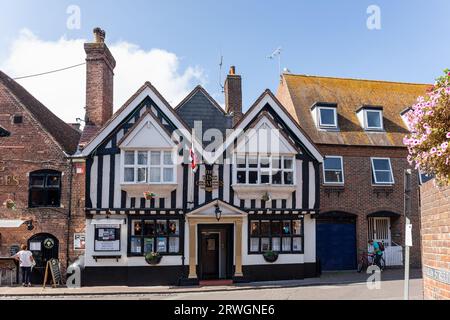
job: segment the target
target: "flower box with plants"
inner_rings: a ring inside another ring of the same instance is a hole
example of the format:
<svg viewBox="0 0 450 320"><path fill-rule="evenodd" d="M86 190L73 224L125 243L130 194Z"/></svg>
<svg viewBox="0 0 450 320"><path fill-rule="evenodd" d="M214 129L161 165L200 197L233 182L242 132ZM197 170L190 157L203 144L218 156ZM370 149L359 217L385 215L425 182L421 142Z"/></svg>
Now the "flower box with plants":
<svg viewBox="0 0 450 320"><path fill-rule="evenodd" d="M156 197L156 194L152 192L148 191L147 191L143 193L145 199L147 200L151 200Z"/></svg>
<svg viewBox="0 0 450 320"><path fill-rule="evenodd" d="M265 251L263 254L263 256L266 262L268 262L272 263L276 261L277 260L279 255L278 252L277 252L270 250L269 251Z"/></svg>
<svg viewBox="0 0 450 320"><path fill-rule="evenodd" d="M152 265L156 265L160 263L162 258L162 256L157 252L150 252L145 255L145 260L148 264Z"/></svg>

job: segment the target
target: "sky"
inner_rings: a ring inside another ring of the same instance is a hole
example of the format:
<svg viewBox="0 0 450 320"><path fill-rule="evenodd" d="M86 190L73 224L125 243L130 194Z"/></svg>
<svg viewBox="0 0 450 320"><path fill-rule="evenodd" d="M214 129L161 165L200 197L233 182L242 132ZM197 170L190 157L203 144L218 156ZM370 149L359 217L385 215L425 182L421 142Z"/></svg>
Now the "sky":
<svg viewBox="0 0 450 320"><path fill-rule="evenodd" d="M224 101L220 86L231 64L243 78L243 110L247 109L267 87L275 92L279 83L278 57L271 59L266 58L277 48L281 46L281 69L288 68L291 73L421 83L432 83L442 70L450 66L450 42L447 37L450 32L450 0L373 0L257 1L169 0L159 1L127 0L92 0L88 1L64 0L0 0L0 69L12 77L34 74L82 63L86 59L82 44L93 39L92 29L98 26L106 30L106 41L116 59L114 109L118 109L146 80L150 81L174 107L197 85L201 84L222 106ZM17 81L66 122L75 122L75 118L84 118L85 92L85 67L81 66L64 71ZM221 59L223 64L221 73L219 66ZM375 5L380 14L372 10Z"/></svg>

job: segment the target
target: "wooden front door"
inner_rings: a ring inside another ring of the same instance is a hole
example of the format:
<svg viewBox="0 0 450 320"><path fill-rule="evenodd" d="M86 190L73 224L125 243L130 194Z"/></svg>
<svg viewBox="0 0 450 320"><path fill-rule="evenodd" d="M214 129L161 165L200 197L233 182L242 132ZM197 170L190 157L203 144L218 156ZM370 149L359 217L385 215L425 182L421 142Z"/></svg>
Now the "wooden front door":
<svg viewBox="0 0 450 320"><path fill-rule="evenodd" d="M58 259L59 243L57 238L50 234L37 234L28 239L28 248L32 253L36 263L32 273L32 283L39 284L37 283L42 283L44 279L45 269L47 262L52 259Z"/></svg>
<svg viewBox="0 0 450 320"><path fill-rule="evenodd" d="M201 236L201 266L200 264L201 278L204 279L219 279L219 233L202 233Z"/></svg>

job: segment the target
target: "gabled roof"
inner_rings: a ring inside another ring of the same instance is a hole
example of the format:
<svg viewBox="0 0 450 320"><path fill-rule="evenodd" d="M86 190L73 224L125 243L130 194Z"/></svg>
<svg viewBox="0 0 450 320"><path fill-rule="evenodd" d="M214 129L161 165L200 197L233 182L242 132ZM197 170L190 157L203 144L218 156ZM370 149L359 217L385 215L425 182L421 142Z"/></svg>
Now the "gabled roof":
<svg viewBox="0 0 450 320"><path fill-rule="evenodd" d="M117 143L118 147L125 143L127 143L135 137L138 132L145 124L148 120L152 120L158 127L156 128L166 142L169 144L174 144L174 141L171 140L171 134L153 113L151 110L148 110L143 113L139 119L128 131ZM150 134L148 135L146 134L146 140L151 140L147 138L149 136L155 137ZM144 148L147 146L141 146Z"/></svg>
<svg viewBox="0 0 450 320"><path fill-rule="evenodd" d="M18 101L31 115L52 137L67 154L73 154L77 149L78 142L81 134L71 126L63 121L54 114L19 84L0 70L0 81Z"/></svg>
<svg viewBox="0 0 450 320"><path fill-rule="evenodd" d="M175 110L185 121L191 128L194 128L195 121L201 121L203 133L211 128L220 130L225 135L226 130L232 128L232 117L228 116L223 109L207 92L204 88L198 85L185 97L175 109ZM207 145L207 140L202 144Z"/></svg>
<svg viewBox="0 0 450 320"><path fill-rule="evenodd" d="M82 151L81 156L86 156L94 150L96 146L100 144L128 115L133 110L148 96L157 104L161 107L164 107L167 114L172 114L175 125L180 129L186 129L187 139L190 140L190 127L185 122L174 110L170 105L152 84L147 81L128 99L122 107L118 109L108 121L100 128L97 131L86 144Z"/></svg>
<svg viewBox="0 0 450 320"><path fill-rule="evenodd" d="M358 145L369 146L385 146L404 147L402 139L409 132L401 117L401 112L406 108L414 104L418 96L424 95L431 85L368 80L350 79L288 74L284 74L277 95L294 119L308 134L315 143L324 144ZM337 104L339 130L331 132L320 130L316 127L311 112L311 106L320 101ZM385 132L366 132L361 126L355 112L363 105L383 106L384 128Z"/></svg>
<svg viewBox="0 0 450 320"><path fill-rule="evenodd" d="M0 137L5 137L10 136L10 132L0 126Z"/></svg>

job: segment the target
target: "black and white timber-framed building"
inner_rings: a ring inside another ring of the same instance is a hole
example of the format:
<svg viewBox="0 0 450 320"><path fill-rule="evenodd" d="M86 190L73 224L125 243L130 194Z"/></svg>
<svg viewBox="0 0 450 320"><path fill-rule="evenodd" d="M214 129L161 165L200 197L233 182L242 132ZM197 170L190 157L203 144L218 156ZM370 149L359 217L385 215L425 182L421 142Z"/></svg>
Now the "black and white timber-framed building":
<svg viewBox="0 0 450 320"><path fill-rule="evenodd" d="M112 87L102 87L87 96L87 111L84 141L74 161L85 162L85 207L86 229L85 267L82 276L83 285L138 285L194 283L205 279L227 279L237 281L296 279L315 276L317 272L315 234L315 220L319 207L319 166L323 159L313 143L270 91L266 90L246 112L242 114L241 79L232 67L225 83L225 110L199 85L174 109L148 81L112 116L112 106L108 106L108 95L112 95ZM101 37L95 43L86 44L88 85L99 72L108 79L103 86L112 85L112 73L115 63ZM162 257L158 265L150 265L144 256L155 251ZM195 151L198 165L193 173L189 152L191 148ZM279 253L275 262L267 262L263 254L269 251ZM88 99L93 93L107 98L100 102Z"/></svg>

